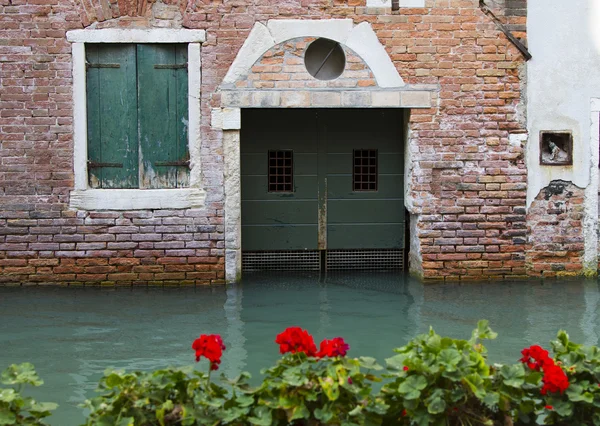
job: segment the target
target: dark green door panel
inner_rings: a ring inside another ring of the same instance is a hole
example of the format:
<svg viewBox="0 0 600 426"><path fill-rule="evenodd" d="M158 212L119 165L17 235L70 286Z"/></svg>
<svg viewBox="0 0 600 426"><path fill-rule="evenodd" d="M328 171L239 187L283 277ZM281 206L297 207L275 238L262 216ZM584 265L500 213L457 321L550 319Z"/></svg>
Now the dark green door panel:
<svg viewBox="0 0 600 426"><path fill-rule="evenodd" d="M142 188L171 188L188 186L189 181L188 152L188 84L187 61L187 44L161 44L147 45L139 44L137 48L139 123L140 150L142 157L140 175Z"/></svg>
<svg viewBox="0 0 600 426"><path fill-rule="evenodd" d="M248 223L259 225L277 225L282 226L290 224L309 225L315 225L317 222L317 213L314 207L314 200L301 200L285 201L277 200L265 203L261 200L255 201L246 200L242 202L242 209L245 213L244 217Z"/></svg>
<svg viewBox="0 0 600 426"><path fill-rule="evenodd" d="M315 188L317 185L317 176L294 176L294 185L295 189L294 193L286 193L268 192L267 178L266 175L245 175L243 184L244 188L244 200L261 201L271 201L278 200L282 201L293 200L315 200Z"/></svg>
<svg viewBox="0 0 600 426"><path fill-rule="evenodd" d="M398 223L404 221L404 205L403 200L383 199L385 200L357 200L353 199L333 200L329 199L327 211L328 215L328 225L339 224L368 223Z"/></svg>
<svg viewBox="0 0 600 426"><path fill-rule="evenodd" d="M327 249L364 249L368 248L399 249L404 247L403 152L401 110L354 110L327 110L322 115L324 132L327 139L327 172L325 177L327 184ZM353 191L353 168L354 150L377 149L377 191Z"/></svg>
<svg viewBox="0 0 600 426"><path fill-rule="evenodd" d="M395 224L340 224L328 225L328 249L332 250L339 249L396 249L404 247L404 223L397 223Z"/></svg>
<svg viewBox="0 0 600 426"><path fill-rule="evenodd" d="M301 250L316 249L318 232L317 225L293 225L270 226L242 225L242 232L243 250L249 251Z"/></svg>
<svg viewBox="0 0 600 426"><path fill-rule="evenodd" d="M86 44L87 75L87 116L89 185L93 188L138 188L137 113L136 78L136 56L135 45L108 45Z"/></svg>
<svg viewBox="0 0 600 426"><path fill-rule="evenodd" d="M337 249L404 249L404 184L403 175L404 161L401 110L316 109L300 110L242 110L241 158L242 214L242 249L246 251ZM268 154L270 150L293 150L294 192L268 192ZM378 187L376 191L353 191L353 151L365 149L377 150L378 168Z"/></svg>
<svg viewBox="0 0 600 426"><path fill-rule="evenodd" d="M243 250L313 250L317 248L317 172L316 167L317 157L316 124L313 111L305 110L244 110L242 116L241 171L242 203L242 238ZM293 192L268 192L268 154L269 150L293 150Z"/></svg>

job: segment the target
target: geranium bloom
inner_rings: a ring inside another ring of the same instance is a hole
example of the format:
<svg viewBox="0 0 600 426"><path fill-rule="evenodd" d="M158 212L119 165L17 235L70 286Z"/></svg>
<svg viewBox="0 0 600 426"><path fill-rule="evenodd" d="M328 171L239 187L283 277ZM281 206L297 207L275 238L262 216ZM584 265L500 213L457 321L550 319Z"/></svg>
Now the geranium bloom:
<svg viewBox="0 0 600 426"><path fill-rule="evenodd" d="M211 370L217 370L221 360L222 353L226 348L222 340L220 335L209 335L202 335L192 343L192 347L195 351L196 359L197 363L203 355L206 358L210 361L210 366Z"/></svg>
<svg viewBox="0 0 600 426"><path fill-rule="evenodd" d="M328 357L345 356L349 349L349 345L340 337L335 338L330 340L324 339L320 344L320 350L317 355L319 357Z"/></svg>
<svg viewBox="0 0 600 426"><path fill-rule="evenodd" d="M534 345L529 348L524 348L521 353L524 356L519 360L523 363L527 364L528 367L533 370L538 371L543 368L544 364L550 360L548 351L545 350L538 345Z"/></svg>
<svg viewBox="0 0 600 426"><path fill-rule="evenodd" d="M542 395L545 395L549 392L560 392L561 394L569 387L569 382L567 377L563 370L559 366L552 364L546 364L544 367L544 375L542 379L543 385L541 392Z"/></svg>
<svg viewBox="0 0 600 426"><path fill-rule="evenodd" d="M545 395L549 392L558 392L563 393L569 386L568 378L560 366L555 363L553 359L549 357L548 351L545 350L537 345L535 345L528 348L523 349L522 353L523 357L519 360L524 363L531 369L535 371L543 371L544 375L542 379L543 385L540 394Z"/></svg>
<svg viewBox="0 0 600 426"><path fill-rule="evenodd" d="M291 353L297 353L302 352L309 356L315 356L317 351L313 338L307 331L302 329L299 327L289 327L281 333L277 335L275 342L280 345L280 353L283 354L290 352Z"/></svg>

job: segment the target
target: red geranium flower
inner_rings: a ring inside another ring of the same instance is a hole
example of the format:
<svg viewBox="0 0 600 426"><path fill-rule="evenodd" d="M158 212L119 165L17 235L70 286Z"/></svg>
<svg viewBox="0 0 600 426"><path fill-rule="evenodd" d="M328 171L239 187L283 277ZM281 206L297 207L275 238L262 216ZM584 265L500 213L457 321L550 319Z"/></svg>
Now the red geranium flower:
<svg viewBox="0 0 600 426"><path fill-rule="evenodd" d="M349 345L340 337L335 338L330 340L324 339L320 344L320 350L317 355L317 356L321 358L326 356L328 357L345 356L349 349Z"/></svg>
<svg viewBox="0 0 600 426"><path fill-rule="evenodd" d="M302 329L299 327L289 327L281 333L277 335L275 342L280 345L280 353L284 354L288 352L295 353L303 352L308 356L315 356L317 351L313 338L307 331Z"/></svg>
<svg viewBox="0 0 600 426"><path fill-rule="evenodd" d="M545 350L537 345L536 345L523 349L522 354L521 362L527 364L529 368L535 371L543 371L544 375L542 379L543 385L540 394L545 395L549 392L558 392L563 393L569 386L568 378L560 366L555 363L553 359L549 357L548 351Z"/></svg>
<svg viewBox="0 0 600 426"><path fill-rule="evenodd" d="M529 348L526 348L521 352L523 356L520 360L523 363L527 364L528 367L533 370L538 371L542 368L546 362L551 361L549 357L549 353L538 345L534 345Z"/></svg>
<svg viewBox="0 0 600 426"><path fill-rule="evenodd" d="M209 335L202 335L192 343L192 347L195 351L196 359L197 363L203 355L206 358L210 361L210 366L211 370L217 370L218 366L221 362L222 351L226 349L225 345L224 345L220 335Z"/></svg>
<svg viewBox="0 0 600 426"><path fill-rule="evenodd" d="M562 369L558 366L554 364L548 364L544 366L544 375L542 379L543 385L541 392L542 395L545 395L549 392L560 392L561 394L568 388L569 384L568 378Z"/></svg>

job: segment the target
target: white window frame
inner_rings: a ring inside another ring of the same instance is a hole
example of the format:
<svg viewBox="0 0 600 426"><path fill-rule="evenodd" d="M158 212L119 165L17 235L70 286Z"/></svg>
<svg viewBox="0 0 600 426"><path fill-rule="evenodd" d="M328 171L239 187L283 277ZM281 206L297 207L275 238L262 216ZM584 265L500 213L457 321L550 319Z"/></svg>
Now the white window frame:
<svg viewBox="0 0 600 426"><path fill-rule="evenodd" d="M205 192L201 187L200 135L201 45L205 40L205 30L175 29L85 29L68 31L67 40L72 43L73 81L74 184L74 189L70 194L70 207L85 210L181 209L203 207L206 196ZM95 189L88 186L87 104L85 43L184 43L188 45L188 90L190 174L190 184L188 188L165 189Z"/></svg>

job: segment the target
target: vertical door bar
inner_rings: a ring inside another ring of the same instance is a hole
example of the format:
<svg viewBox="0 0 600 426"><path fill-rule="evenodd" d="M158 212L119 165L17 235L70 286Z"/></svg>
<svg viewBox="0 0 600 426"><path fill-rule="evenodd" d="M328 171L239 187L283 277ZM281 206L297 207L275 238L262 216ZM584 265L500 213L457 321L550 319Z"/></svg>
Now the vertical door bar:
<svg viewBox="0 0 600 426"><path fill-rule="evenodd" d="M318 250L327 250L327 129L326 118L323 110L319 111L315 110L315 117L317 124L317 140L318 162L318 167L317 171L318 177Z"/></svg>

